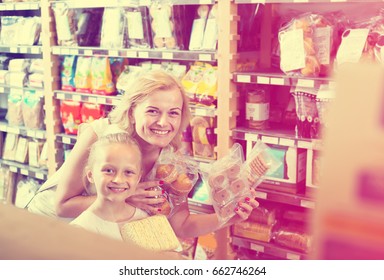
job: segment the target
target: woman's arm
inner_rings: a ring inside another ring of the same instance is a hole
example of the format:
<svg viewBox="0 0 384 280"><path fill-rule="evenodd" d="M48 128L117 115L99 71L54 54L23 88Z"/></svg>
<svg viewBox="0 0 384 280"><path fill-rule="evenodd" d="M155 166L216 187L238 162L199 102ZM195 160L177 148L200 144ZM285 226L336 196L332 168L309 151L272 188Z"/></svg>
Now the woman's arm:
<svg viewBox="0 0 384 280"><path fill-rule="evenodd" d="M225 224L221 224L218 218L216 213L210 214L190 214L188 203L183 203L175 209L175 212L169 220L170 223L177 236L180 238L196 237L210 233L216 231L221 228L228 226L247 219L251 213L254 208L258 207L258 203L254 198L249 198L248 200L238 203L239 208L235 211L236 215L232 218ZM254 195L254 190L250 192Z"/></svg>
<svg viewBox="0 0 384 280"><path fill-rule="evenodd" d="M87 125L79 136L75 145L69 156L66 160L63 165L62 177L59 182L56 193L56 211L58 216L72 218L77 216L90 206L95 199L95 196L83 196L82 194L84 190L83 177L83 171L87 161L89 153L89 147L97 140L97 136L91 127Z"/></svg>

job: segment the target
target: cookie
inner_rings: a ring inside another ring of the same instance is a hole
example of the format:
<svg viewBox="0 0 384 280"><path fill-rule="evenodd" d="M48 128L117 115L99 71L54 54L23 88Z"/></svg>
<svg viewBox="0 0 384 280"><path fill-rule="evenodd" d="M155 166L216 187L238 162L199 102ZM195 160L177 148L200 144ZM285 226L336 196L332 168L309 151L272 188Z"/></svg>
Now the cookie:
<svg viewBox="0 0 384 280"><path fill-rule="evenodd" d="M240 171L240 165L238 164L232 164L232 165L225 169L223 173L225 174L230 181L237 179L239 175Z"/></svg>
<svg viewBox="0 0 384 280"><path fill-rule="evenodd" d="M211 188L222 188L225 182L225 176L222 174L217 174L215 175L211 175L208 180L208 182Z"/></svg>
<svg viewBox="0 0 384 280"><path fill-rule="evenodd" d="M229 189L230 187L231 192L235 195L239 194L240 193L246 188L246 184L243 179L237 179L231 183Z"/></svg>
<svg viewBox="0 0 384 280"><path fill-rule="evenodd" d="M193 185L192 181L187 174L182 173L177 177L176 181L175 181L171 184L171 188L172 192L178 195L183 195L188 194L193 187Z"/></svg>
<svg viewBox="0 0 384 280"><path fill-rule="evenodd" d="M175 166L172 164L160 164L157 166L156 173L156 179L162 180L166 182L166 183L170 183L174 182L177 178L178 177L178 173Z"/></svg>
<svg viewBox="0 0 384 280"><path fill-rule="evenodd" d="M229 192L225 189L213 189L212 194L213 199L216 203L217 204L221 206L221 205L225 205L230 199L231 197Z"/></svg>

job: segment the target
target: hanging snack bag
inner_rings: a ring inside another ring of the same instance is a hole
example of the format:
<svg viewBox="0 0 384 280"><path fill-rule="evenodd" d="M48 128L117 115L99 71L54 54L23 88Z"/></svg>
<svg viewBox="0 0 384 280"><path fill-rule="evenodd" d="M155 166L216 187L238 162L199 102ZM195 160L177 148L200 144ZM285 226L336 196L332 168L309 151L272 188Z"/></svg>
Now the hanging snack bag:
<svg viewBox="0 0 384 280"><path fill-rule="evenodd" d="M101 37L100 46L103 48L125 48L125 43L124 39L125 19L123 9L118 7L106 7L104 10L102 26L101 33Z"/></svg>
<svg viewBox="0 0 384 280"><path fill-rule="evenodd" d="M77 29L75 9L70 9L65 5L53 5L53 9L55 18L56 25L57 39L58 40L57 44L61 46L78 46L76 35L76 27Z"/></svg>
<svg viewBox="0 0 384 280"><path fill-rule="evenodd" d="M209 6L207 5L200 5L197 10L196 13L195 18L193 22L190 39L189 46L189 50L201 50L202 48L203 42L204 32L209 11Z"/></svg>
<svg viewBox="0 0 384 280"><path fill-rule="evenodd" d="M92 57L91 71L92 83L92 93L96 94L107 95L114 95L116 91L115 85L112 80L112 74L110 66L110 62L108 57Z"/></svg>
<svg viewBox="0 0 384 280"><path fill-rule="evenodd" d="M81 122L81 103L76 101L71 101L63 100L61 103L60 110L62 122L66 134L70 134L77 135L78 131L78 128Z"/></svg>
<svg viewBox="0 0 384 280"><path fill-rule="evenodd" d="M92 57L79 56L77 60L76 66L75 79L75 87L77 92L80 92L91 93L92 86L91 69L92 61Z"/></svg>
<svg viewBox="0 0 384 280"><path fill-rule="evenodd" d="M110 67L112 74L112 83L113 81L114 85L117 85L117 81L119 77L124 70L127 65L128 67L129 62L127 58L113 57L109 57L109 61Z"/></svg>
<svg viewBox="0 0 384 280"><path fill-rule="evenodd" d="M245 163L245 175L248 181L250 187L255 188L264 180L265 176L272 174L281 166L281 162L274 156L272 151L267 145L260 141L257 141L255 145L249 153L248 153L246 162Z"/></svg>
<svg viewBox="0 0 384 280"><path fill-rule="evenodd" d="M175 30L176 25L173 13L173 7L169 4L162 3L161 2L154 2L150 7L151 25L153 40L153 47L159 49L180 49L180 44L179 40L182 38L177 38Z"/></svg>
<svg viewBox="0 0 384 280"><path fill-rule="evenodd" d="M216 136L214 132L215 125L214 122L214 118L210 117L200 116L196 116L192 118L190 123L192 130L192 142L193 152L194 156L207 159L216 159L216 153L214 150L216 143Z"/></svg>
<svg viewBox="0 0 384 280"><path fill-rule="evenodd" d="M14 126L20 126L24 125L23 117L22 112L22 93L17 92L15 91L11 91L8 96L8 107L7 118L9 125Z"/></svg>
<svg viewBox="0 0 384 280"><path fill-rule="evenodd" d="M99 119L105 116L105 105L89 103L83 102L81 108L81 122L84 123L88 123L92 122L97 119Z"/></svg>
<svg viewBox="0 0 384 280"><path fill-rule="evenodd" d="M217 73L217 67L207 67L204 72L203 75L202 79L199 83L196 90L195 98L195 102L199 105L214 107L216 107L217 93L217 84L218 80Z"/></svg>
<svg viewBox="0 0 384 280"><path fill-rule="evenodd" d="M1 20L1 30L0 37L1 45L8 46L17 45L18 43L18 37L17 35L19 31L19 20L23 17L13 16L2 16L0 20Z"/></svg>
<svg viewBox="0 0 384 280"><path fill-rule="evenodd" d="M62 62L61 77L61 89L65 91L75 91L75 76L76 70L77 56L64 56L64 58Z"/></svg>
<svg viewBox="0 0 384 280"><path fill-rule="evenodd" d="M203 179L209 184L210 188L211 201L221 224L226 223L231 218L236 215L235 208L238 207L238 202L243 201L246 197L250 197L250 189L247 181L244 176L244 169L243 165L244 159L243 150L240 144L236 143L232 147L229 152L229 154L210 164L209 172L203 172Z"/></svg>
<svg viewBox="0 0 384 280"><path fill-rule="evenodd" d="M149 25L150 19L148 9L147 7L127 7L124 11L127 23L127 43L128 41L127 47L130 48L147 48L145 49L151 48L152 44L151 43L151 39L150 23Z"/></svg>
<svg viewBox="0 0 384 280"><path fill-rule="evenodd" d="M19 19L18 41L18 45L30 45L30 46L38 43L41 30L41 18L39 17L23 17Z"/></svg>
<svg viewBox="0 0 384 280"><path fill-rule="evenodd" d="M87 9L82 11L78 17L77 28L77 32L76 34L79 47L80 46L100 46L100 39L101 27L103 12L103 8L99 8L95 9Z"/></svg>
<svg viewBox="0 0 384 280"><path fill-rule="evenodd" d="M214 4L210 10L205 29L204 34L203 42L202 45L202 49L205 50L216 50L217 46L218 36L218 26L217 15L218 11L217 8L217 4Z"/></svg>
<svg viewBox="0 0 384 280"><path fill-rule="evenodd" d="M22 112L24 124L27 128L32 129L42 129L44 125L44 119L43 110L44 98L37 92L33 90L25 91L23 96L22 103Z"/></svg>
<svg viewBox="0 0 384 280"><path fill-rule="evenodd" d="M188 96L191 104L196 104L198 101L196 97L196 94L198 86L203 77L205 71L205 67L202 65L197 65L192 65L184 77L183 77L181 81L182 85Z"/></svg>

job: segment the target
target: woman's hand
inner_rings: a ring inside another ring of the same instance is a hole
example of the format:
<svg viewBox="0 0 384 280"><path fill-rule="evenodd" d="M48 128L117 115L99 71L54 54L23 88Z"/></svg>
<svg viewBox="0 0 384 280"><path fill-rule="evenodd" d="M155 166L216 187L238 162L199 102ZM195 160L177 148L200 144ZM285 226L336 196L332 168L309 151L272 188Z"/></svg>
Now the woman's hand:
<svg viewBox="0 0 384 280"><path fill-rule="evenodd" d="M163 198L164 191L159 188L156 191L156 187L161 187L163 183L162 181L149 181L147 182L142 182L138 184L135 194L126 199L126 202L131 204L136 207L146 211L154 212L158 212L158 207L155 206L164 202L164 196Z"/></svg>
<svg viewBox="0 0 384 280"><path fill-rule="evenodd" d="M246 197L243 201L239 201L235 210L236 215L232 218L230 220L228 223L229 225L237 223L245 220L249 218L250 215L254 208L257 208L260 204L255 200L256 192L255 190L251 188L250 193L251 191L250 197Z"/></svg>

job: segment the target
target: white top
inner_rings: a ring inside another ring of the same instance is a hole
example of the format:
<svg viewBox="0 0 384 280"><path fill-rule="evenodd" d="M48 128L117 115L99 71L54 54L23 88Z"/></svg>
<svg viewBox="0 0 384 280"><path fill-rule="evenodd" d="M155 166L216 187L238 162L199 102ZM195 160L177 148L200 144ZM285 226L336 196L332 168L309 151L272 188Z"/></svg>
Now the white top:
<svg viewBox="0 0 384 280"><path fill-rule="evenodd" d="M96 233L118 240L123 240L120 231L119 223L108 221L101 218L95 214L90 210L86 210L69 224L81 227L89 231ZM124 223L145 218L149 216L146 212L140 209L136 208L136 210L132 218L124 222Z"/></svg>

